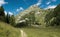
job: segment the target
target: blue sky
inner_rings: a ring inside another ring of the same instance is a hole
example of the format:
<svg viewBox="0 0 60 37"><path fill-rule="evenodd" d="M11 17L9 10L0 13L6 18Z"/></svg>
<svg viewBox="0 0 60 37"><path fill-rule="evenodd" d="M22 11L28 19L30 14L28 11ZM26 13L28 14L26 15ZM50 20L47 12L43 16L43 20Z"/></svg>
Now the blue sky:
<svg viewBox="0 0 60 37"><path fill-rule="evenodd" d="M8 11L10 15L11 13L11 16L14 12L14 16L15 15L22 11L26 9L32 5L36 5L40 7L41 8L46 9L51 8L55 8L59 3L60 5L60 0L0 0L0 6L3 6L5 10L5 15Z"/></svg>

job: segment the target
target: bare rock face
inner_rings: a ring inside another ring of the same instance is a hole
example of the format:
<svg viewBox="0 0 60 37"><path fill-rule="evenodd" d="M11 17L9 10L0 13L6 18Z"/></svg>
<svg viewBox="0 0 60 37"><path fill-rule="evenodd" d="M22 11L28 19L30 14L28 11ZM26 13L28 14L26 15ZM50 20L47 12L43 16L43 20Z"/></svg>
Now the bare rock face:
<svg viewBox="0 0 60 37"><path fill-rule="evenodd" d="M48 11L46 10L44 10L37 6L31 5L33 6L31 6L27 9L19 13L16 17L16 23L21 22L19 21L24 21L22 20L21 20L24 15L25 18L27 14L28 15L33 12L34 13L35 11L35 19L37 22L42 24L43 26L45 24L44 20L45 16L46 15ZM25 21L27 20L25 19L24 19Z"/></svg>
<svg viewBox="0 0 60 37"><path fill-rule="evenodd" d="M25 15L30 13L32 11L36 11L37 12L41 9L37 6L31 5L33 6L31 6L27 9L19 13L16 17L16 24L20 19L21 17Z"/></svg>

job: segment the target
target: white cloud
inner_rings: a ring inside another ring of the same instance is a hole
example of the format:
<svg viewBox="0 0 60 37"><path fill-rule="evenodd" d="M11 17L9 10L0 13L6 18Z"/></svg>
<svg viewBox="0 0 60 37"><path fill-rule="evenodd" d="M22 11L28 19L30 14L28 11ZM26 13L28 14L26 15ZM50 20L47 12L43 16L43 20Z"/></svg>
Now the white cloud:
<svg viewBox="0 0 60 37"><path fill-rule="evenodd" d="M17 12L25 10L23 9L25 8L21 7L16 10Z"/></svg>
<svg viewBox="0 0 60 37"><path fill-rule="evenodd" d="M13 13L11 12L9 12L9 15L13 15Z"/></svg>
<svg viewBox="0 0 60 37"><path fill-rule="evenodd" d="M41 0L37 0L39 1L34 5L39 6L40 5L42 1Z"/></svg>
<svg viewBox="0 0 60 37"><path fill-rule="evenodd" d="M5 15L7 15L7 11L3 11L5 12Z"/></svg>
<svg viewBox="0 0 60 37"><path fill-rule="evenodd" d="M8 2L3 1L5 0L0 0L0 6L4 5L2 4L7 4Z"/></svg>
<svg viewBox="0 0 60 37"><path fill-rule="evenodd" d="M13 13L9 11L8 13L9 15L13 15ZM3 11L5 12L5 15L7 15L7 11Z"/></svg>
<svg viewBox="0 0 60 37"><path fill-rule="evenodd" d="M45 4L49 5L51 2L50 1Z"/></svg>
<svg viewBox="0 0 60 37"><path fill-rule="evenodd" d="M49 0L46 4L48 5L52 2L56 2L56 0Z"/></svg>
<svg viewBox="0 0 60 37"><path fill-rule="evenodd" d="M52 8L52 9L56 7L56 5L50 5L47 7L43 9L47 9Z"/></svg>

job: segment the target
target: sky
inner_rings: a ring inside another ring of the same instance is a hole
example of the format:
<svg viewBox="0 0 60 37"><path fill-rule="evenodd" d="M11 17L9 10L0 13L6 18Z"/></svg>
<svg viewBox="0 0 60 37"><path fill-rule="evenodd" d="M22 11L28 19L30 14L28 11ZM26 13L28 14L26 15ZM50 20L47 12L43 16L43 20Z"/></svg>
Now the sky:
<svg viewBox="0 0 60 37"><path fill-rule="evenodd" d="M8 11L10 15L14 15L13 14L15 15L24 10L28 8L32 5L36 5L40 7L41 8L45 9L54 8L59 4L60 4L60 0L0 0L0 6L3 6L5 11L4 11L6 15Z"/></svg>

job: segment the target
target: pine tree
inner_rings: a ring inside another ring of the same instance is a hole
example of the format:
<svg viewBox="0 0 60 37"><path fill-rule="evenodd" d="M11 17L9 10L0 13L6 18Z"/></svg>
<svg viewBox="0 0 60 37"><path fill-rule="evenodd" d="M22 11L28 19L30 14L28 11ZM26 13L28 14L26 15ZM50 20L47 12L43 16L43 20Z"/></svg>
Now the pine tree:
<svg viewBox="0 0 60 37"><path fill-rule="evenodd" d="M5 22L9 24L10 22L10 16L7 12L7 15L5 17Z"/></svg>
<svg viewBox="0 0 60 37"><path fill-rule="evenodd" d="M0 9L0 20L3 21L4 21L5 15L3 6L1 6Z"/></svg>
<svg viewBox="0 0 60 37"><path fill-rule="evenodd" d="M10 18L10 24L13 26L15 26L15 19L14 15L11 15Z"/></svg>
<svg viewBox="0 0 60 37"><path fill-rule="evenodd" d="M60 25L60 4L58 5L57 6L54 10L53 12L49 12L46 16L45 18L45 22L48 24L46 25L50 24L48 25L55 26Z"/></svg>

